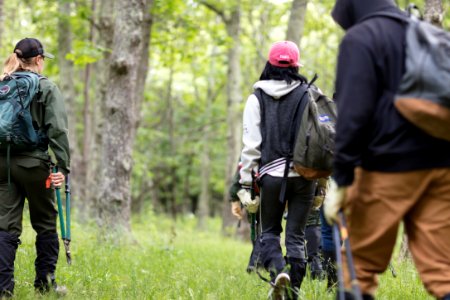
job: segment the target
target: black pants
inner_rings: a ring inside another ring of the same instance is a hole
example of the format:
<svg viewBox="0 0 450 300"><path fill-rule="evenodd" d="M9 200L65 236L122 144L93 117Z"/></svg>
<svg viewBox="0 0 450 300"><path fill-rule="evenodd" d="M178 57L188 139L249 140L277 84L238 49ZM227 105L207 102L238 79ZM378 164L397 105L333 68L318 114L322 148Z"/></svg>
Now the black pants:
<svg viewBox="0 0 450 300"><path fill-rule="evenodd" d="M301 177L291 177L287 178L285 202L281 203L279 197L283 178L266 175L261 180L261 196L260 217L262 229L261 240L261 250L262 260L266 269L278 273L284 268L285 264L282 253L280 243L280 235L283 230L282 225L282 220L287 200L288 212L286 223L285 244L287 257L306 261L305 248L305 228L308 216L312 203L314 191L314 181L309 181Z"/></svg>
<svg viewBox="0 0 450 300"><path fill-rule="evenodd" d="M36 275L35 282L35 287L42 290L50 289L49 283L54 284L54 274L58 257L59 245L56 224L57 212L55 208L55 202L54 189L46 189L46 180L50 173L50 166L49 161L25 156L12 156L9 168L11 177L8 183L8 168L5 156L0 156L0 266L0 295L12 295L14 287L14 261L20 235L22 231L22 215L26 198L28 201L31 224L36 233L36 250L37 256L35 262Z"/></svg>

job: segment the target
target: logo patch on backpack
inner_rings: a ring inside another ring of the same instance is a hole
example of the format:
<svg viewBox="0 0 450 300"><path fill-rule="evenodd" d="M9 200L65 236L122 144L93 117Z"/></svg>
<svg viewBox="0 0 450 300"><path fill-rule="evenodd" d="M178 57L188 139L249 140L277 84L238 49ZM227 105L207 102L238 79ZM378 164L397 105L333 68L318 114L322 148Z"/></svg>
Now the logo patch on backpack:
<svg viewBox="0 0 450 300"><path fill-rule="evenodd" d="M8 92L9 94L10 88L8 85L6 85L1 88L0 89L0 95L6 95Z"/></svg>
<svg viewBox="0 0 450 300"><path fill-rule="evenodd" d="M327 123L331 121L330 117L327 115L319 115L318 119L319 121L319 122L323 123Z"/></svg>

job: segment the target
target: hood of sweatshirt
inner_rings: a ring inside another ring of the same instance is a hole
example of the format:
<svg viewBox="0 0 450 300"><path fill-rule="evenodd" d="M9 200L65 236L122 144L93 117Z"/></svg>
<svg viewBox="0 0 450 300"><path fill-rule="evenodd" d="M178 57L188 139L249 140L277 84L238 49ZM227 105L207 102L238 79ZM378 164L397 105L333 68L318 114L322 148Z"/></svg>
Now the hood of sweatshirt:
<svg viewBox="0 0 450 300"><path fill-rule="evenodd" d="M336 23L337 23L345 30L347 30L353 26L358 23L364 18L371 14L382 11L386 11L399 13L400 11L396 5L395 5L393 0L337 0L331 14Z"/></svg>
<svg viewBox="0 0 450 300"><path fill-rule="evenodd" d="M253 86L254 90L258 89L259 88L261 89L267 94L275 99L278 99L289 93L293 90L300 85L300 81L294 81L290 83L292 84L287 84L287 82L283 80L263 80L256 82Z"/></svg>

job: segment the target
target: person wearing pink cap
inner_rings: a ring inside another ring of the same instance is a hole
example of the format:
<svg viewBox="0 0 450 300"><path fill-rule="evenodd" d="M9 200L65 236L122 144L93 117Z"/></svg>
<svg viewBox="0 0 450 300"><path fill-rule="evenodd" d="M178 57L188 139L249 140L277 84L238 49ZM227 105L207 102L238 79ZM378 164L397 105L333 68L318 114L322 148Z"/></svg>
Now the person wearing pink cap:
<svg viewBox="0 0 450 300"><path fill-rule="evenodd" d="M261 261L265 269L270 272L272 287L268 296L273 299L296 299L306 271L305 241L305 228L308 214L312 204L315 182L307 180L293 170L292 153L301 115L308 98L303 96L307 90L307 79L299 73L299 50L295 43L288 41L279 41L271 46L267 62L259 80L253 86L254 92L248 97L243 114L243 141L244 145L241 155L242 167L240 171L240 182L243 188L240 192L240 198L243 205L253 207L258 204L256 199L252 201L250 189L252 181L252 171L257 171L260 188L260 204L259 215L261 222ZM288 212L285 231L286 261L283 256L280 241L283 214L287 200Z"/></svg>

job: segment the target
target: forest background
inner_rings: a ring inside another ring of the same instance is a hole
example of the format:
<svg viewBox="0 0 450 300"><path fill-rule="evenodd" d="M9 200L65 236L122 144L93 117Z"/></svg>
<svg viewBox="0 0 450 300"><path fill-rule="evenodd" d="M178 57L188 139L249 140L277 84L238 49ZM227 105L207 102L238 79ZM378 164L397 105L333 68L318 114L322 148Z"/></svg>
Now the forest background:
<svg viewBox="0 0 450 300"><path fill-rule="evenodd" d="M68 112L72 160L71 180L72 184L74 259L79 268L59 270L64 280L72 282L69 287L91 298L189 298L254 299L255 292L262 297L259 279L243 279L230 274L241 273L250 250L249 244L236 244L222 235L235 236L237 222L230 214L228 187L236 168L241 148L242 112L246 100L265 63L270 45L276 41L288 39L297 43L300 49L301 73L311 79L316 72L319 76L317 84L328 96L333 94L338 44L344 33L329 15L335 1L330 0L38 0L8 1L0 0L0 57L6 58L12 51L16 42L25 37L35 37L41 40L47 50L57 57L52 60L46 60L44 74L57 83L63 93ZM28 270L17 278L18 298L34 298L20 281L31 281L33 251L32 232L28 224L16 267ZM417 0L426 18L450 29L450 0ZM424 292L417 283L418 279L409 264L404 267L403 280L414 286L392 283L392 288L381 291L389 300L407 292L415 295L407 299L424 299ZM131 238L150 249L118 248L93 242L100 237L109 237L116 242ZM307 282L308 299L324 299L323 288ZM235 250L236 262L221 259ZM219 260L224 274L211 273ZM178 281L177 287L167 290L173 277ZM159 285L152 289L147 280L158 280ZM400 7L405 8L409 0L396 0ZM182 269L179 264L183 253L188 255ZM196 234L196 249L189 237ZM150 272L163 266L165 273ZM244 289L248 296L241 298ZM205 275L211 281L203 282Z"/></svg>
<svg viewBox="0 0 450 300"><path fill-rule="evenodd" d="M302 68L300 72L308 78L319 75L317 84L328 96L333 94L335 65L339 41L344 34L330 16L334 0L233 0L227 1L205 0L75 0L27 0L19 2L1 0L0 5L0 56L6 58L18 40L25 37L37 37L56 58L46 62L45 74L58 84L63 93L68 111L72 161L71 173L74 215L79 221L94 220L114 236L125 236L131 229L131 215L152 211L173 217L195 215L201 229L209 216L222 217L224 232L235 223L229 212L228 186L235 170L241 148L242 112L246 100L265 63L269 47L275 41L288 39L300 44ZM428 19L434 20L446 29L450 28L449 0L443 0L416 1ZM406 7L408 0L397 0L399 7Z"/></svg>

